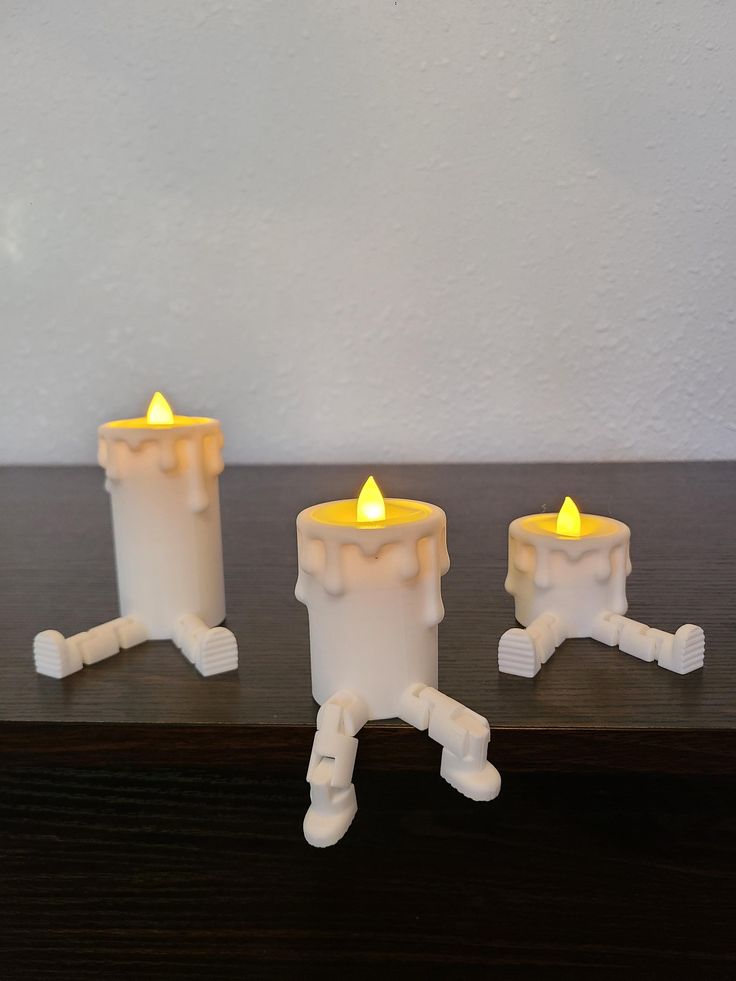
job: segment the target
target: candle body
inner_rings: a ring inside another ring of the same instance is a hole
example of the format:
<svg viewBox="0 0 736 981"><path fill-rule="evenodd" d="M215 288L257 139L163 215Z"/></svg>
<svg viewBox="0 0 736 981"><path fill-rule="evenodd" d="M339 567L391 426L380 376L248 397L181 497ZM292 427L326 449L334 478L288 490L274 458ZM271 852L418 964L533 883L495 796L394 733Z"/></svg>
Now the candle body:
<svg viewBox="0 0 736 981"><path fill-rule="evenodd" d="M106 484L111 500L120 611L123 616L132 615L144 624L151 639L172 639L178 618L188 614L197 615L209 628L222 622L225 616L225 601L220 519L218 475L222 470L222 433L218 421L201 419L165 427L139 427L108 424L99 428L99 460L106 472Z"/></svg>
<svg viewBox="0 0 736 981"><path fill-rule="evenodd" d="M626 580L631 570L629 551L630 530L625 524L614 519L591 515L583 516L583 534L578 538L565 538L554 534L554 515L540 514L515 519L509 528L508 569L505 588L514 597L516 619L525 627L543 613L553 613L561 620L567 637L586 637L592 634L595 620L602 612L625 613L627 609Z"/></svg>
<svg viewBox="0 0 736 981"><path fill-rule="evenodd" d="M403 523L362 527L321 522L313 515L331 504L307 509L297 517L299 573L295 596L307 605L309 617L313 698L321 705L340 690L352 691L366 703L371 720L398 716L400 698L410 684L421 683L436 688L438 664L438 625L444 615L439 581L448 568L445 513L433 505L388 500L387 505L415 505L421 509L419 519Z"/></svg>

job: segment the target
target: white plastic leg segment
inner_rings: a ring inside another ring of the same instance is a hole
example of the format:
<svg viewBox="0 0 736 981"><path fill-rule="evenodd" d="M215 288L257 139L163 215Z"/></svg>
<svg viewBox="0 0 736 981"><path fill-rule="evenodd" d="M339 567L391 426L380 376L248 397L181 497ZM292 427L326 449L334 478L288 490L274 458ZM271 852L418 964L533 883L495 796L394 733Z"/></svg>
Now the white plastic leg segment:
<svg viewBox="0 0 736 981"><path fill-rule="evenodd" d="M592 638L610 646L618 646L621 651L645 661L657 661L660 666L679 674L687 674L704 666L705 638L702 628L692 624L684 624L673 634L659 630L620 615L606 612L595 621Z"/></svg>
<svg viewBox="0 0 736 981"><path fill-rule="evenodd" d="M175 644L203 676L210 676L238 669L238 648L236 638L230 630L220 626L211 628L195 614L188 614L179 618L175 625L173 640Z"/></svg>
<svg viewBox="0 0 736 981"><path fill-rule="evenodd" d="M501 779L498 772L487 759L490 732L489 723L485 718L435 689L421 684L408 686L401 698L401 719L420 729L428 729L430 737L442 745L443 749L440 773L443 778L462 794L474 800L485 801L494 799L500 791Z"/></svg>
<svg viewBox="0 0 736 981"><path fill-rule="evenodd" d="M498 653L498 666L500 672L529 678L534 677L566 637L566 630L561 620L552 613L544 613L539 616L525 628L513 628L505 632L499 640Z"/></svg>
<svg viewBox="0 0 736 981"><path fill-rule="evenodd" d="M303 827L306 840L315 847L327 847L339 841L347 831L357 811L357 802L352 778L358 746L356 734L368 720L368 709L359 697L348 691L340 691L323 704L317 715L317 725L307 775L310 786L311 805L305 817Z"/></svg>
<svg viewBox="0 0 736 981"><path fill-rule="evenodd" d="M34 663L38 673L59 679L79 670L84 666L91 665L116 654L122 649L127 649L147 640L147 630L141 622L130 615L113 620L67 638L55 630L42 631L34 639Z"/></svg>

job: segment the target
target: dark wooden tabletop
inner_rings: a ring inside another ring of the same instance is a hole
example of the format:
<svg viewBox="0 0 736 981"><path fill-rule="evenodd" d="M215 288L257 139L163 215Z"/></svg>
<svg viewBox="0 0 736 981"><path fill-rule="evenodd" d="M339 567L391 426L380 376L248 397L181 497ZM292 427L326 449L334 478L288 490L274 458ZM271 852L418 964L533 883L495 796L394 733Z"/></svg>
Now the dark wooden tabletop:
<svg viewBox="0 0 736 981"><path fill-rule="evenodd" d="M32 665L32 638L38 630L54 627L69 635L117 615L109 502L98 467L0 469L0 632L3 679L0 688L0 756L5 762L65 760L91 763L115 754L118 761L263 761L272 764L295 753L307 754L316 712L310 693L307 612L293 597L296 574L295 515L309 504L353 495L368 472L375 472L386 495L430 500L446 509L452 568L442 583L447 616L440 628L440 688L488 717L493 731L490 756L500 766L522 770L600 768L732 773L736 767L736 579L734 519L736 463L420 466L231 466L221 480L228 623L241 644L239 672L203 680L170 643L148 643L59 681L36 675ZM518 515L556 508L568 492L588 512L612 515L631 525L633 571L628 584L630 616L668 631L691 621L706 629L705 670L681 677L588 640L567 641L533 681L499 674L496 665L497 638L514 623L512 599L504 592L507 523ZM361 758L368 767L436 767L436 751L400 722L374 723L361 738Z"/></svg>
<svg viewBox="0 0 736 981"><path fill-rule="evenodd" d="M375 467L386 493L430 499L447 509L452 568L443 582L447 616L440 629L442 688L490 717L493 728L490 755L504 774L502 795L489 806L468 802L439 779L439 747L401 723L373 723L361 735L355 778L360 810L348 834L334 849L310 849L300 828L309 797L304 775L316 710L310 696L306 612L293 598L295 566L294 515L307 504L354 493L369 467L231 467L222 478L222 493L229 620L241 643L240 672L203 680L170 644L146 644L58 682L33 673L32 635L45 626L75 632L114 615L116 608L108 501L97 468L0 470L0 628L3 681L0 692L0 974L5 979L206 978L412 977L598 979L732 978L736 969L733 924L736 913L734 563L731 513L736 464ZM631 614L669 630L688 620L703 624L708 638L705 670L683 678L586 640L565 644L534 680L499 676L494 659L498 637L513 622L511 600L503 591L507 522L516 515L555 507L568 492L587 510L613 514L632 527Z"/></svg>

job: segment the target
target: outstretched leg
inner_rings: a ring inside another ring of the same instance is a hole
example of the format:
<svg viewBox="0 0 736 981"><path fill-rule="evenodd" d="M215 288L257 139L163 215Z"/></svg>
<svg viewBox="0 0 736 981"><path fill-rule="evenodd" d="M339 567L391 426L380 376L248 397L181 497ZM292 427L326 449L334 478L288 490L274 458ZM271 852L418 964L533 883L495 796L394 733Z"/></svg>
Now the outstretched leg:
<svg viewBox="0 0 736 981"><path fill-rule="evenodd" d="M121 650L135 646L147 640L147 632L145 626L133 616L118 618L67 638L56 630L46 630L36 635L33 646L35 667L38 673L59 679L63 678L79 670L84 666L90 665L116 654Z"/></svg>
<svg viewBox="0 0 736 981"><path fill-rule="evenodd" d="M181 617L175 625L173 640L175 644L203 676L210 676L238 669L238 648L236 638L230 630L221 626L210 628L195 614L188 614Z"/></svg>
<svg viewBox="0 0 736 981"><path fill-rule="evenodd" d="M506 631L499 640L498 651L498 667L500 672L529 678L534 677L567 636L563 622L553 613L544 613L537 617L525 628L513 628Z"/></svg>
<svg viewBox="0 0 736 981"><path fill-rule="evenodd" d="M490 731L488 720L432 687L419 683L408 687L401 698L401 719L421 730L429 730L429 736L443 746L440 774L448 783L465 796L477 801L493 800L500 791L501 779L497 770L487 759Z"/></svg>
<svg viewBox="0 0 736 981"><path fill-rule="evenodd" d="M357 811L356 797L352 778L358 744L356 735L368 720L368 709L361 699L349 691L344 690L335 694L322 705L317 716L317 725L307 775L310 786L311 805L305 816L303 827L306 842L317 847L327 847L339 841L347 831Z"/></svg>
<svg viewBox="0 0 736 981"><path fill-rule="evenodd" d="M704 666L705 636L701 627L691 624L686 624L680 627L675 634L659 630L615 613L605 612L598 617L593 627L592 638L610 646L618 646L621 651L648 662L657 661L660 666L679 674L687 674Z"/></svg>

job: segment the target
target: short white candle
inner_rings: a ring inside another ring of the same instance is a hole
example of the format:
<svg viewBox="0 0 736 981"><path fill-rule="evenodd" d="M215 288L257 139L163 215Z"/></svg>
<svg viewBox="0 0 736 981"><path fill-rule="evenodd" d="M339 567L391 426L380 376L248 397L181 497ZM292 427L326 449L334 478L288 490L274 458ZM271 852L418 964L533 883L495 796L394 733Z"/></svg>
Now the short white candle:
<svg viewBox="0 0 736 981"><path fill-rule="evenodd" d="M35 638L36 665L39 672L60 677L146 639L172 639L205 676L237 668L237 645L231 632L219 626L225 617L225 601L220 519L218 476L223 471L221 426L217 419L175 416L162 396L156 392L146 417L109 422L99 427L98 459L106 474L106 486L111 498L120 612L120 618L66 639L55 631L46 631Z"/></svg>
<svg viewBox="0 0 736 981"><path fill-rule="evenodd" d="M437 690L438 652L438 625L444 616L440 580L449 569L445 514L439 507L424 502L384 498L370 477L358 499L336 501L307 508L297 518L299 573L295 596L308 606L313 696L321 706L308 778L312 787L312 805L305 819L305 835L312 845L331 845L345 833L356 811L352 772L357 746L356 733L368 719L399 717L424 730L444 745L441 773L454 787L475 800L490 800L498 794L501 779L486 758L489 732L487 721Z"/></svg>
<svg viewBox="0 0 736 981"><path fill-rule="evenodd" d="M527 625L551 608L565 624L566 637L588 637L601 610L622 614L627 611L626 580L631 571L629 552L630 528L616 519L591 515L582 515L579 536L569 536L558 533L556 514L537 514L514 519L509 528L508 574L504 588L515 598L516 618L521 623Z"/></svg>
<svg viewBox="0 0 736 981"><path fill-rule="evenodd" d="M662 666L683 675L703 666L705 637L699 627L687 623L673 635L627 618L626 579L631 571L629 551L630 528L614 518L580 513L572 500L567 497L559 514L536 514L517 518L509 525L508 568L505 589L514 597L516 619L525 629L512 628L499 641L499 671L529 677L535 675L565 638L590 637L647 661L657 661Z"/></svg>

